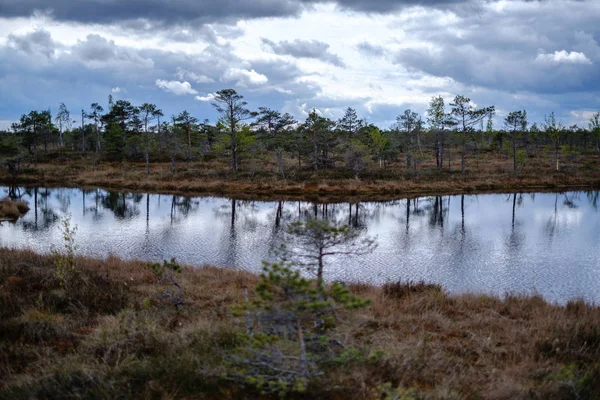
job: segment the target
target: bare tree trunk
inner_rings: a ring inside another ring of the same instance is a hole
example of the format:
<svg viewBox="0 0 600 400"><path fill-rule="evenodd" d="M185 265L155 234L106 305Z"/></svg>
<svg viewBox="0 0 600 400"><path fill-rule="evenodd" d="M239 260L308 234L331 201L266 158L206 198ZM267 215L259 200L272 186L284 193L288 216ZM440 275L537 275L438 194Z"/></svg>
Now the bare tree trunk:
<svg viewBox="0 0 600 400"><path fill-rule="evenodd" d="M82 110L81 119L81 126L82 144L82 151L84 152L86 151L85 134L84 120L85 114L84 110Z"/></svg>
<svg viewBox="0 0 600 400"><path fill-rule="evenodd" d="M97 154L100 150L100 136L98 124L96 123L95 129L96 131L96 152Z"/></svg>
<svg viewBox="0 0 600 400"><path fill-rule="evenodd" d="M444 138L444 133L443 130L441 134L440 147L440 162L439 167L441 172L443 170L444 154L444 142L445 136Z"/></svg>
<svg viewBox="0 0 600 400"><path fill-rule="evenodd" d="M59 124L59 146L62 147L63 145L63 133L62 118L58 120Z"/></svg>
<svg viewBox="0 0 600 400"><path fill-rule="evenodd" d="M301 373L303 377L308 377L309 373L308 368L308 361L305 343L302 327L299 319L296 320L297 326L298 338L300 349Z"/></svg>
<svg viewBox="0 0 600 400"><path fill-rule="evenodd" d="M36 126L35 122L33 128L34 146L34 164L36 168L38 164L37 153L37 133Z"/></svg>
<svg viewBox="0 0 600 400"><path fill-rule="evenodd" d="M149 137L147 129L146 128L145 140L146 144L145 155L146 167L147 175L149 175L150 171L149 152Z"/></svg>
<svg viewBox="0 0 600 400"><path fill-rule="evenodd" d="M314 169L317 170L318 170L318 147L315 140L314 147L313 155L314 159L313 161L314 165Z"/></svg>
<svg viewBox="0 0 600 400"><path fill-rule="evenodd" d="M283 153L281 149L277 149L276 152L277 160L279 171L283 179L285 179L284 167L283 162Z"/></svg>
<svg viewBox="0 0 600 400"><path fill-rule="evenodd" d="M513 174L516 175L517 175L517 165L516 146L516 141L514 137L514 132L513 134L513 138L512 142L513 146Z"/></svg>
<svg viewBox="0 0 600 400"><path fill-rule="evenodd" d="M231 142L232 162L232 169L235 173L236 172L238 167L237 156L237 150L235 138L235 133L232 128L232 130L230 133L231 137Z"/></svg>
<svg viewBox="0 0 600 400"><path fill-rule="evenodd" d="M412 159L412 139L410 131L407 132L408 137L407 154L407 169L409 170L411 169Z"/></svg>
<svg viewBox="0 0 600 400"><path fill-rule="evenodd" d="M465 173L465 162L466 144L466 140L464 137L462 145L461 158L461 174L464 175Z"/></svg>

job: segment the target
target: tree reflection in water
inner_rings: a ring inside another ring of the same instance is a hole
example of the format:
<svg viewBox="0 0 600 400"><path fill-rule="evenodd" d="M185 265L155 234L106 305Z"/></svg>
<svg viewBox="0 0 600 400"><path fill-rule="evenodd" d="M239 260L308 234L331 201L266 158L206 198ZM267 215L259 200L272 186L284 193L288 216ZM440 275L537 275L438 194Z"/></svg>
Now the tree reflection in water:
<svg viewBox="0 0 600 400"><path fill-rule="evenodd" d="M278 244L290 223L314 218L331 220L338 224L347 224L367 235L380 237L380 247L370 256L365 268L357 268L352 260L344 260L339 266L357 279L369 278L369 270L375 270L378 277L401 275L420 278L437 277L451 287L463 287L483 279L485 269L504 265L522 269L547 268L541 262L552 263L550 256L559 259L568 251L579 246L576 242L589 243L596 240L588 236L594 232L600 235L598 219L598 192L487 195L433 196L373 203L352 201L329 203L284 200L268 202L208 197L200 198L172 195L122 193L117 191L10 187L4 187L5 196L28 201L32 210L12 227L0 227L1 244L20 247L28 245L44 248L60 240L58 225L61 217L69 213L73 215L74 223L80 226L79 236L90 252L104 254L110 251L123 256L155 259L177 257L182 261L248 268L259 268L261 260L268 256L268 249ZM593 264L595 245L579 258Z"/></svg>

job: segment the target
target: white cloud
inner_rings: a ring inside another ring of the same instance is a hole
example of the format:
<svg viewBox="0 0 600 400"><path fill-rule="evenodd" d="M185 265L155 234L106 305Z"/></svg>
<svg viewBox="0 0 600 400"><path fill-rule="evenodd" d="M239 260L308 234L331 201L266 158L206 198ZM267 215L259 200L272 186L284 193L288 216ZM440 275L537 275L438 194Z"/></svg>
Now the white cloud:
<svg viewBox="0 0 600 400"><path fill-rule="evenodd" d="M595 111L581 110L574 110L569 113L573 116L580 119L584 119L588 120L592 118L596 113Z"/></svg>
<svg viewBox="0 0 600 400"><path fill-rule="evenodd" d="M253 69L251 70L247 70L239 68L229 68L222 74L221 80L225 82L229 82L236 81L238 85L255 85L267 83L268 79L265 75L258 73Z"/></svg>
<svg viewBox="0 0 600 400"><path fill-rule="evenodd" d="M7 120L0 120L0 130L10 130L11 126L13 123L17 123L19 121Z"/></svg>
<svg viewBox="0 0 600 400"><path fill-rule="evenodd" d="M208 95L204 96L196 96L195 99L202 102L209 102L213 100L214 100L215 96L213 93L209 93Z"/></svg>
<svg viewBox="0 0 600 400"><path fill-rule="evenodd" d="M119 93L123 90L121 88L117 86L118 87L112 88L111 92L114 93Z"/></svg>
<svg viewBox="0 0 600 400"><path fill-rule="evenodd" d="M191 87L190 83L186 81L182 82L178 81L168 81L157 79L156 82L156 86L168 92L170 92L178 96L183 95L193 95L199 93Z"/></svg>
<svg viewBox="0 0 600 400"><path fill-rule="evenodd" d="M214 79L202 74L198 74L194 72L188 71L178 67L176 76L181 80L186 79L190 79L197 83L215 83Z"/></svg>
<svg viewBox="0 0 600 400"><path fill-rule="evenodd" d="M544 63L553 64L592 64L591 60L582 52L567 52L565 49L560 51L556 51L553 53L540 54L536 57L536 61Z"/></svg>

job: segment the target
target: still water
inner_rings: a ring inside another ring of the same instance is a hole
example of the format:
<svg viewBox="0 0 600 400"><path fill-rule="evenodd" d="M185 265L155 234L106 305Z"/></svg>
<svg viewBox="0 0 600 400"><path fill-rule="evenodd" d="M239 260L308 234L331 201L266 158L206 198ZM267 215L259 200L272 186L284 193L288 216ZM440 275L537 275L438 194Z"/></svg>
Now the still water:
<svg viewBox="0 0 600 400"><path fill-rule="evenodd" d="M574 297L600 303L600 235L599 192L476 195L431 197L378 203L329 203L244 201L212 197L191 198L171 195L135 194L97 190L0 187L0 194L28 201L32 210L15 224L3 223L0 227L0 245L46 252L61 246L61 218L70 213L77 228L76 242L82 254L104 257L111 254L126 258L160 260L176 257L179 262L194 265L210 264L260 271L262 260L269 258L269 249L280 242L288 223L309 217L326 218L354 226L366 235L376 238L379 247L371 254L359 257L346 256L331 260L327 276L332 279L378 283L399 280L423 280L442 284L450 292L472 292L502 295L508 293L539 293L548 300L563 303Z"/></svg>

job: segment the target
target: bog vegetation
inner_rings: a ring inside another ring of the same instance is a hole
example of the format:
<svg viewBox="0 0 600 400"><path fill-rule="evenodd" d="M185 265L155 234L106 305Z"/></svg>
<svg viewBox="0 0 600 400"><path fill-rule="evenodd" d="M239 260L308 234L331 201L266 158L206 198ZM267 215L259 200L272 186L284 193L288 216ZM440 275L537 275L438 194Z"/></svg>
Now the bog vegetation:
<svg viewBox="0 0 600 400"><path fill-rule="evenodd" d="M328 281L329 256L338 253L361 255L373 249L374 239L359 239L350 228L315 220L290 226L288 241L300 251L279 250L280 261L265 264L261 276L230 269L181 267L174 259L156 264L110 258L99 260L76 256L76 231L66 219L63 224L65 247L45 256L26 251L0 249L0 399L81 398L230 398L499 399L539 398L592 399L600 388L600 307L573 300L565 306L551 305L538 296L494 298L481 295L450 296L438 285L407 282L388 283L382 287Z"/></svg>
<svg viewBox="0 0 600 400"><path fill-rule="evenodd" d="M480 178L475 184L491 187L502 179L508 179L506 185L598 184L596 176L600 151L600 112L594 115L586 126L565 126L551 113L538 123L531 123L524 109L508 113L499 126L494 126L492 116L496 113L493 106L477 108L469 98L458 95L448 105L441 96L432 98L426 118L410 110L400 113L395 124L384 129L368 123L349 107L342 119L334 121L313 110L303 121L269 108L252 109L234 89L225 89L216 93L213 104L219 117L215 125L184 111L177 115L167 116L154 104L135 105L126 100L113 100L110 96L106 107L94 102L89 108L71 112L62 102L54 115L49 111L31 111L0 136L0 153L13 179L21 175L21 180L55 181L70 179L87 170L95 175L85 183L131 186L149 178L165 181L174 177L179 181L203 179L206 186L220 180L280 183L308 182L318 183L328 179L330 183L352 185L351 180L365 179L391 182L448 180L451 173ZM25 165L37 167L39 162L45 166L42 171L21 167ZM47 164L64 165L71 163L71 168L50 168ZM125 172L137 168L135 175L126 176ZM106 168L100 176L98 165Z"/></svg>

